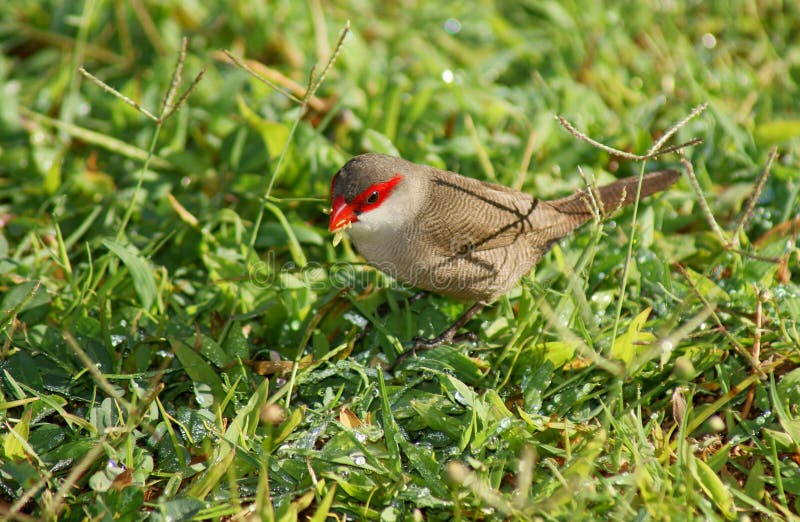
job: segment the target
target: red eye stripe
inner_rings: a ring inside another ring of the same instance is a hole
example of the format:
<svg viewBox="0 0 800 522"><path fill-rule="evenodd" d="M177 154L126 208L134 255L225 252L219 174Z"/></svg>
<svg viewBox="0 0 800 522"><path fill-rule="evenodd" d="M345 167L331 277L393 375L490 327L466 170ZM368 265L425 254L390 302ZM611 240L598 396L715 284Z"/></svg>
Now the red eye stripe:
<svg viewBox="0 0 800 522"><path fill-rule="evenodd" d="M356 197L350 204L357 212L363 212L371 210L381 205L385 198L393 191L395 187L404 177L397 172L394 177L386 182L378 183L372 185ZM376 201L367 203L367 199L375 192L379 193Z"/></svg>

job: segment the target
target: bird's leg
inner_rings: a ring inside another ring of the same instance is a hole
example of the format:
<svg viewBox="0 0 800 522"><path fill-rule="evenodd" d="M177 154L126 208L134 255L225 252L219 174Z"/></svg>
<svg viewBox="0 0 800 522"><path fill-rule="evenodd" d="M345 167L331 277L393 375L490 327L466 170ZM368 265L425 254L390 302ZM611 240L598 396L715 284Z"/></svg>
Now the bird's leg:
<svg viewBox="0 0 800 522"><path fill-rule="evenodd" d="M418 337L414 338L414 344L413 351L428 350L443 344L452 342L457 337L463 337L455 334L476 314L483 308L483 304L479 301L471 306L443 332L431 339L426 339L422 337ZM468 338L473 337L471 334L466 334L464 337Z"/></svg>
<svg viewBox="0 0 800 522"><path fill-rule="evenodd" d="M422 350L429 349L440 346L442 344L451 342L457 337L456 334L475 314L483 308L484 304L481 302L477 302L464 312L454 323L438 336L430 339L427 339L418 337L414 339L414 350Z"/></svg>
<svg viewBox="0 0 800 522"><path fill-rule="evenodd" d="M411 349L399 356L393 365L393 368L397 366L410 356L415 354L419 351L431 349L446 343L463 340L475 340L475 335L471 333L456 335L459 330L478 312L484 307L484 303L478 301L468 309L449 327L439 335L433 338L429 339L418 337L413 340L414 344Z"/></svg>

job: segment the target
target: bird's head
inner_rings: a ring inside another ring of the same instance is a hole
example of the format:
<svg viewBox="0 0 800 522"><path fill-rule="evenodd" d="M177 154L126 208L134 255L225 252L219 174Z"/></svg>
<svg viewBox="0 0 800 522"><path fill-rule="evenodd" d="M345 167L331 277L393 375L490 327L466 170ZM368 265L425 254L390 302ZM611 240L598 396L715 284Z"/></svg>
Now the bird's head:
<svg viewBox="0 0 800 522"><path fill-rule="evenodd" d="M404 191L409 163L397 158L380 154L363 154L353 158L344 165L334 177L331 184L331 198L332 208L329 224L329 231L337 232L352 224L363 221L375 225L392 221L394 212L402 211L401 197L397 197L396 193Z"/></svg>

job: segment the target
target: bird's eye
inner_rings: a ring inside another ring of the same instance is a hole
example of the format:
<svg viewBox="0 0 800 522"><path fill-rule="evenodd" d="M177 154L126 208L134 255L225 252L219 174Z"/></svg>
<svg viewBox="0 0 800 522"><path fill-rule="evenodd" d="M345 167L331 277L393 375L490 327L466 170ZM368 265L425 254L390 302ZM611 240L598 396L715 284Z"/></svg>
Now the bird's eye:
<svg viewBox="0 0 800 522"><path fill-rule="evenodd" d="M367 197L366 202L368 204L373 204L377 202L379 198L379 194L378 191L374 191Z"/></svg>

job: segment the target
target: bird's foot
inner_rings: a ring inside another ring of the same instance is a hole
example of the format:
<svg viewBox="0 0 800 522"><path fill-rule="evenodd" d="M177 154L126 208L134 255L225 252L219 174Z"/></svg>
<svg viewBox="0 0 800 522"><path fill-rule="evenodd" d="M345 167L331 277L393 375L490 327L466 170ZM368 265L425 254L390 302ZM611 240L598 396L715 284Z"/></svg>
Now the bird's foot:
<svg viewBox="0 0 800 522"><path fill-rule="evenodd" d="M428 350L453 341L454 337L454 332L446 332L438 336L431 338L417 337L413 338L412 352Z"/></svg>
<svg viewBox="0 0 800 522"><path fill-rule="evenodd" d="M456 344L467 342L472 344L476 344L478 340L477 334L470 332L465 332L467 333L460 334L453 337L452 342Z"/></svg>
<svg viewBox="0 0 800 522"><path fill-rule="evenodd" d="M446 343L461 342L468 340L474 343L477 339L474 333L468 333L460 335L456 335L459 329L463 327L484 305L480 302L474 304L465 312L447 329L443 333L436 337L429 339L418 337L414 338L412 348L398 357L392 365L392 369L398 366L409 357L416 354L419 351L431 349Z"/></svg>

